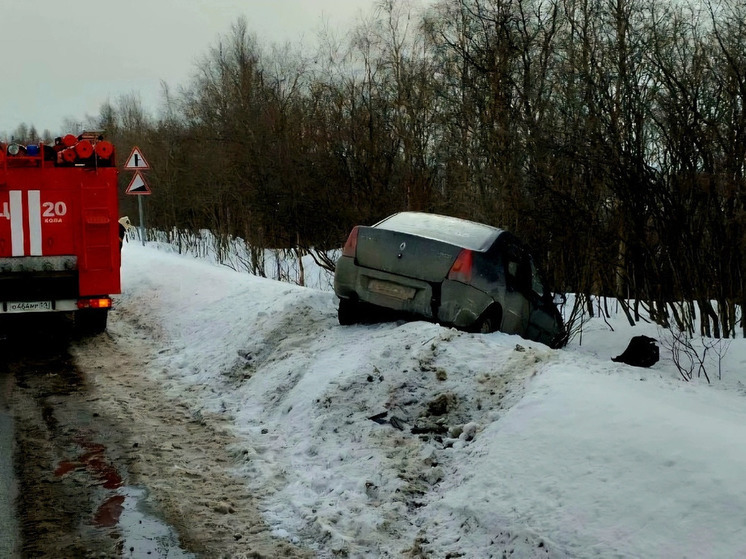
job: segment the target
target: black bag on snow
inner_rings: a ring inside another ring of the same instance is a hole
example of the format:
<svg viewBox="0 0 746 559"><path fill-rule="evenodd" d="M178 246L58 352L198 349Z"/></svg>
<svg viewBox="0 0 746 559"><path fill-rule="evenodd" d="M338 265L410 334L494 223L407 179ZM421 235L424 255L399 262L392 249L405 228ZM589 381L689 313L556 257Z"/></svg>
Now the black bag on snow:
<svg viewBox="0 0 746 559"><path fill-rule="evenodd" d="M628 346L622 354L616 357L612 357L612 361L619 362L638 367L650 367L659 361L659 348L655 339L643 335L639 335L632 338Z"/></svg>

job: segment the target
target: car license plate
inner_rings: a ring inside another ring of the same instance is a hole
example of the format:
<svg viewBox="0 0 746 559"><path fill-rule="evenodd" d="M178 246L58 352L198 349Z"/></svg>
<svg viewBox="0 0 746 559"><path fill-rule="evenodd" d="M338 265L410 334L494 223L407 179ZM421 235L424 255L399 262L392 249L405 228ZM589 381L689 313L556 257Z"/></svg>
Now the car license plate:
<svg viewBox="0 0 746 559"><path fill-rule="evenodd" d="M51 301L28 301L24 302L7 302L7 312L12 313L25 312L48 311L52 311L52 305Z"/></svg>
<svg viewBox="0 0 746 559"><path fill-rule="evenodd" d="M403 300L411 299L415 296L416 290L415 288L402 285L390 282L375 279L371 279L368 286L369 290L376 293Z"/></svg>

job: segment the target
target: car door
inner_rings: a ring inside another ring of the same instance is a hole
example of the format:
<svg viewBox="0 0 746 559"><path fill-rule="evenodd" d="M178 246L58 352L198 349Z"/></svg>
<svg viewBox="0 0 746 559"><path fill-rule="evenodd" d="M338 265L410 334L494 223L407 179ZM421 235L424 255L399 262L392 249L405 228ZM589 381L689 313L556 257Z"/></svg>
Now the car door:
<svg viewBox="0 0 746 559"><path fill-rule="evenodd" d="M530 291L530 275L524 250L515 242L509 242L504 246L503 255L503 264L506 288L503 306L503 332L524 335L528 326L531 309L530 301L527 295Z"/></svg>
<svg viewBox="0 0 746 559"><path fill-rule="evenodd" d="M506 277L507 297L509 304L505 306L511 316L513 331L520 334L525 338L553 346L562 330L562 319L554 304L549 291L546 287L534 263L531 255L520 242L514 240L506 245L504 253L504 264Z"/></svg>
<svg viewBox="0 0 746 559"><path fill-rule="evenodd" d="M555 305L550 291L548 290L530 256L529 255L527 264L530 277L530 290L527 294L530 307L530 313L525 335L526 338L540 342L555 348L560 344L559 340L563 327L562 318Z"/></svg>

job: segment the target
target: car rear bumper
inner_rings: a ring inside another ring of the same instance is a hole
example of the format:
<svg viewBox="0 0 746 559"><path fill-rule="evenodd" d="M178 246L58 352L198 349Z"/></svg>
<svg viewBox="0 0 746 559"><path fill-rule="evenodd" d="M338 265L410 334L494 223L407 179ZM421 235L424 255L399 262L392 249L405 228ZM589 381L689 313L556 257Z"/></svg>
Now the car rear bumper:
<svg viewBox="0 0 746 559"><path fill-rule="evenodd" d="M444 279L441 283L433 284L420 280L390 273L358 266L352 257L341 257L336 266L334 289L337 296L344 299L352 299L400 312L418 315L426 319L461 328L469 328L495 300L488 294L474 287L460 282Z"/></svg>
<svg viewBox="0 0 746 559"><path fill-rule="evenodd" d="M433 290L431 284L423 281L377 270L357 266L352 257L341 257L336 264L334 284L334 290L338 297L346 299L354 299L388 309L420 315L429 319L433 319Z"/></svg>

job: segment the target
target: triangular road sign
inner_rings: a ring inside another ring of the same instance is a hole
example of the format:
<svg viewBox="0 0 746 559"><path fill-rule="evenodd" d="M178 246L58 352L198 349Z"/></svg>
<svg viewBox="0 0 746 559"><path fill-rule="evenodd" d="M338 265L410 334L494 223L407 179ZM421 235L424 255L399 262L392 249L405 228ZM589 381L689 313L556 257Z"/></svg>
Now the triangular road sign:
<svg viewBox="0 0 746 559"><path fill-rule="evenodd" d="M124 166L124 170L149 170L150 167L138 147L134 147Z"/></svg>
<svg viewBox="0 0 746 559"><path fill-rule="evenodd" d="M150 195L151 191L144 179L144 178L138 170L134 175L127 188L125 192L126 194L137 195Z"/></svg>

